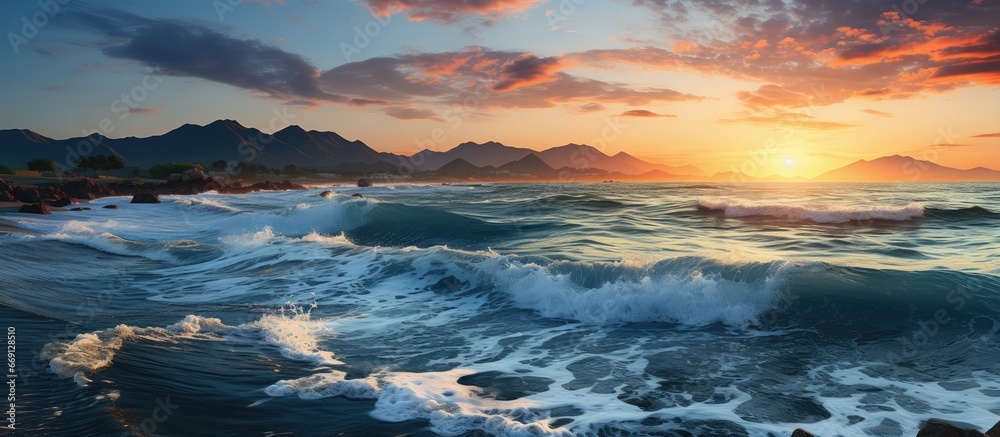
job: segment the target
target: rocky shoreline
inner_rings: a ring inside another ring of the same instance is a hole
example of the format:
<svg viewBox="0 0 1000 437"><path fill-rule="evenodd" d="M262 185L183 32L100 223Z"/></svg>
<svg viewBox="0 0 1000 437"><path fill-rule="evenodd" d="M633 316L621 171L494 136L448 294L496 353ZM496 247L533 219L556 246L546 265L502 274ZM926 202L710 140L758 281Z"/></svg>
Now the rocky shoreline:
<svg viewBox="0 0 1000 437"><path fill-rule="evenodd" d="M156 203L150 201L151 197L174 194L181 195L192 195L212 191L224 194L243 194L261 191L304 190L308 187L289 181L273 182L268 181L247 185L237 183L226 184L198 170L190 170L182 174L171 175L168 181L159 184L130 181L99 183L87 178L56 184L35 187L17 186L0 178L0 202L18 202L26 204L20 212L35 213L46 213L49 207L65 207L80 201L116 196L135 196L134 203Z"/></svg>

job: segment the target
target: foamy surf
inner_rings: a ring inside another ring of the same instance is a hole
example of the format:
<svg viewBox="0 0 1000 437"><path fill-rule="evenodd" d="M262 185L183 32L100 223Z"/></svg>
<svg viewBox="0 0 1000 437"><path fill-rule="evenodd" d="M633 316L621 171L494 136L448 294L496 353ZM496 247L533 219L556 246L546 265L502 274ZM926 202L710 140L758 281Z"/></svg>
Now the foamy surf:
<svg viewBox="0 0 1000 437"><path fill-rule="evenodd" d="M110 329L76 335L75 339L48 343L42 350L41 357L49 361L50 369L57 375L64 378L73 378L80 386L91 382L89 375L112 366L115 356L125 343L145 341L157 343L185 338L195 340L225 340L227 335L235 334L256 336L262 343L276 347L282 356L295 360L309 361L319 365L343 364L334 358L333 353L321 350L317 343L319 337L333 334L323 322L311 320L309 311L290 305L270 314L264 314L256 321L236 326L227 325L217 318L208 318L190 314L180 321L165 327L137 327L122 324Z"/></svg>
<svg viewBox="0 0 1000 437"><path fill-rule="evenodd" d="M796 184L797 192L775 195L765 186L725 186L727 198L843 214L834 218L784 210L746 220L722 219L727 210L692 205L705 190L684 185L501 185L459 190L449 186L365 189L365 199L319 196L319 191L166 197L163 204L14 218L43 237L6 238L0 252L12 265L2 276L16 293L0 289L0 301L32 351L45 348L49 370L68 379L38 378L39 384L63 390L77 380L72 396L93 397L94 410L152 411L156 395L169 396L184 407L156 433L254 433L266 415L273 428L295 435L317 432L309 423L327 420L329 432L396 434L424 431L444 435L786 435L799 426L821 435L907 435L929 416L988 426L999 406L991 366L995 363L1000 283L992 251L998 207L968 187L934 186L934 190L867 187L863 196ZM919 200L924 214L905 220L869 219L841 207L871 205L897 209ZM48 390L62 414L45 420L91 421L92 414ZM68 338L50 319L72 321L88 333ZM77 303L106 299L94 318L78 315ZM818 220L845 220L860 226L801 226ZM101 432L114 433L119 422L111 420ZM123 201L102 199L91 206Z"/></svg>

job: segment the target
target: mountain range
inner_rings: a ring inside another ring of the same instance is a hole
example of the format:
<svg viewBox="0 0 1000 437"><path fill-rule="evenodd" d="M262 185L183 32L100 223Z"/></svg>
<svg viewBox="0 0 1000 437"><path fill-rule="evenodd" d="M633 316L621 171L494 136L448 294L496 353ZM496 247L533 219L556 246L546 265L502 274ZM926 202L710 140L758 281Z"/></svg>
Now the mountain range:
<svg viewBox="0 0 1000 437"><path fill-rule="evenodd" d="M57 140L23 129L0 130L0 164L13 168L22 167L29 161L40 158L53 159L63 169L74 168L77 157L95 155L118 155L129 167L148 168L158 163L175 162L198 162L206 165L219 160L252 163L280 169L287 165L320 170L373 173L423 172L440 176L463 177L510 175L543 178L569 174L578 179L613 179L663 181L808 181L846 182L851 181L1000 181L1000 171L982 167L965 170L946 167L927 161L898 155L858 161L811 179L773 176L756 178L733 172L725 172L708 175L693 165L673 166L646 162L623 151L611 156L589 145L569 144L540 151L509 146L496 142L477 143L466 142L446 151L423 150L410 156L377 151L359 140L350 141L333 132L306 130L293 125L269 135L231 120L218 120L203 126L186 124L162 135L141 138L131 137L113 139L96 134L86 137Z"/></svg>
<svg viewBox="0 0 1000 437"><path fill-rule="evenodd" d="M166 162L197 162L206 164L219 160L254 163L276 168L291 164L300 167L337 170L356 168L390 167L395 171L402 165L417 171L434 171L459 158L476 167L499 167L535 154L551 168L599 169L612 173L636 175L655 169L679 175L706 176L701 170L693 166L674 167L646 162L623 152L610 156L591 146L571 144L537 152L531 149L511 147L495 142L478 143L467 142L447 151L424 150L410 156L376 151L360 140L351 141L333 132L305 130L295 124L269 135L254 128L246 127L234 120L218 120L203 126L186 124L162 135L143 138L131 137L113 139L97 134L91 136L58 140L24 129L0 130L0 163L9 167L22 166L30 160L41 158L53 159L63 168L73 168L77 157L100 154L120 156L128 166L143 168Z"/></svg>

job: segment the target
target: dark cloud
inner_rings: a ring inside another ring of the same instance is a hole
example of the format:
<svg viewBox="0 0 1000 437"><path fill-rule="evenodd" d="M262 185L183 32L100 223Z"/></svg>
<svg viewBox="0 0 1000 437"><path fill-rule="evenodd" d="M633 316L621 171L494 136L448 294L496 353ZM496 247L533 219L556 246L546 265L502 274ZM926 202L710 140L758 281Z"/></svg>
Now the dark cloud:
<svg viewBox="0 0 1000 437"><path fill-rule="evenodd" d="M624 103L632 105L642 105L654 102L697 100L701 97L663 88L635 89L626 85L584 78L558 71L566 64L559 58L541 58L527 52L493 51L480 47L471 47L462 51L405 55L375 58L342 65L323 73L320 78L321 85L326 91L356 99L381 100L404 106L418 103L474 106L479 109L546 108L562 104L584 102L593 104L606 103Z"/></svg>
<svg viewBox="0 0 1000 437"><path fill-rule="evenodd" d="M128 112L131 113L143 115L147 115L155 113L157 109L144 108L140 107L130 107Z"/></svg>
<svg viewBox="0 0 1000 437"><path fill-rule="evenodd" d="M528 85L540 83L547 80L560 69L560 62L555 58L540 58L532 54L525 54L513 61L503 67L502 73L504 78L501 82L494 86L494 90L499 91L505 91Z"/></svg>
<svg viewBox="0 0 1000 437"><path fill-rule="evenodd" d="M676 115L670 114L661 114L657 113L647 110L629 110L624 112L619 116L630 117L646 117L650 118L667 117L677 117Z"/></svg>
<svg viewBox="0 0 1000 437"><path fill-rule="evenodd" d="M404 107L391 107L384 110L385 114L398 119L407 120L412 120L425 119L439 121L444 121L433 111L429 110Z"/></svg>
<svg viewBox="0 0 1000 437"><path fill-rule="evenodd" d="M232 38L201 24L176 20L150 19L115 10L104 9L93 11L71 10L59 16L66 24L98 33L105 39L99 43L106 55L117 58L134 60L156 69L158 74L199 78L265 93L276 98L336 102L346 102L346 98L325 92L319 87L318 70L302 57L256 40Z"/></svg>
<svg viewBox="0 0 1000 437"><path fill-rule="evenodd" d="M970 138L1000 138L1000 133L990 133L986 134L982 134L970 136Z"/></svg>
<svg viewBox="0 0 1000 437"><path fill-rule="evenodd" d="M362 0L362 3L370 9L373 15L385 17L397 13L405 14L409 19L414 21L433 20L450 23L470 15L480 16L492 20L500 18L532 8L548 0Z"/></svg>
<svg viewBox="0 0 1000 437"><path fill-rule="evenodd" d="M358 96L360 100L396 100L413 96L433 97L447 92L449 88L427 81L412 81L406 64L414 58L409 56L401 58L381 57L345 64L322 73L319 79L325 89L332 92Z"/></svg>
<svg viewBox="0 0 1000 437"><path fill-rule="evenodd" d="M385 106L389 105L389 102L382 100L357 99L351 99L350 104L353 106L365 107L366 106Z"/></svg>
<svg viewBox="0 0 1000 437"><path fill-rule="evenodd" d="M545 108L572 103L623 103L636 106L659 102L698 100L702 97L664 88L633 88L628 85L579 77L563 72L575 63L564 57L542 57L524 51L494 51L478 46L452 52L407 54L375 58L344 64L326 71L320 71L304 58L258 40L233 38L208 24L190 21L151 19L112 9L86 10L75 8L60 15L62 24L99 35L100 40L90 43L109 56L153 68L157 74L200 78L249 90L264 97L281 99L290 104L308 106L333 103L346 105L393 107L384 111L395 117L428 118L432 116L411 108L429 105L468 105L471 93L477 109ZM498 5L507 5L501 10L516 9L513 2L470 2L460 7L488 10ZM408 6L411 12L435 3L413 1ZM521 7L534 3L522 2Z"/></svg>

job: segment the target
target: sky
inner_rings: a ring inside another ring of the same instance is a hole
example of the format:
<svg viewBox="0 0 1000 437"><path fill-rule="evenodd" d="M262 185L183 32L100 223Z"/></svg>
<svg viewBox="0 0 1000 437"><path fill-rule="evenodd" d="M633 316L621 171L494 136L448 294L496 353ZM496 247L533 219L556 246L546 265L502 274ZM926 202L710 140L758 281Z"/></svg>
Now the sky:
<svg viewBox="0 0 1000 437"><path fill-rule="evenodd" d="M105 1L44 0L0 2L0 26L8 42L0 51L4 105L0 105L0 129L29 129L59 139L99 132L113 138L160 135L186 123L204 124L226 118L271 133L294 123L310 130L333 131L384 152L410 153L425 149L444 151L466 141L491 141L539 150L571 143L591 145L610 155L622 151L647 160L670 165L693 164L708 172L739 171L758 178L773 174L811 177L858 160L900 154L957 168L1000 167L1000 0L700 0L297 0Z"/></svg>

